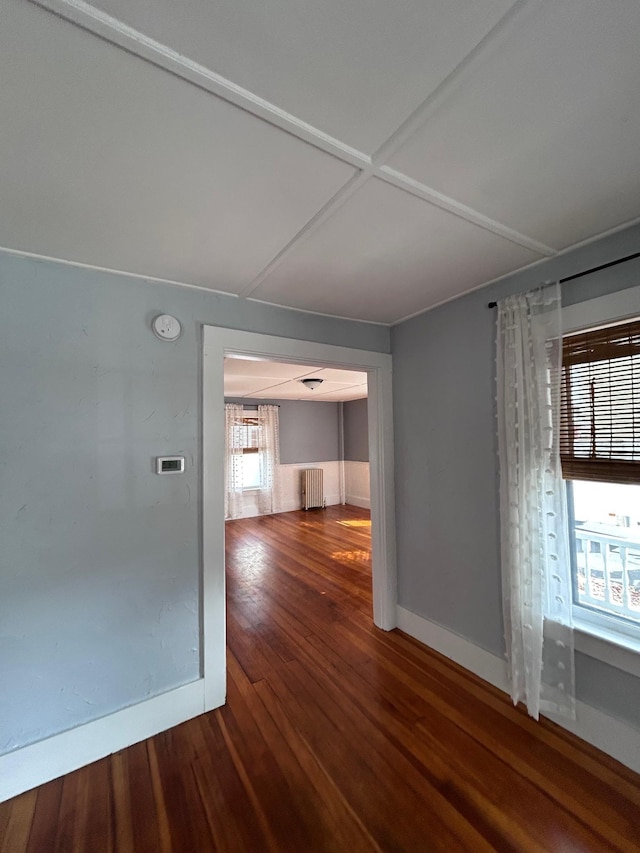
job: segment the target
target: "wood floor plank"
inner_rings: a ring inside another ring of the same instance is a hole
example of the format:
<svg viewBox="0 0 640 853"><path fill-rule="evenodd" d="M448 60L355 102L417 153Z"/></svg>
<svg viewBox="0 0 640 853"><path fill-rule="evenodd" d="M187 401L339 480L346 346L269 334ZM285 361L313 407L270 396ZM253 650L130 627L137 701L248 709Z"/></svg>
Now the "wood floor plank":
<svg viewBox="0 0 640 853"><path fill-rule="evenodd" d="M150 777L157 824L158 844L158 853L172 853L172 836L170 822L156 749L156 738L151 738L145 743L148 757ZM182 827L176 826L176 831L181 833Z"/></svg>
<svg viewBox="0 0 640 853"><path fill-rule="evenodd" d="M241 780L248 798L252 805L255 816L261 826L264 848L270 851L279 851L284 841L279 821L271 817L278 814L280 803L277 798L288 793L288 786L280 784L279 775L274 775L273 784L269 784L270 775L260 765L260 753L256 752L256 763L247 759L245 749L241 751L240 746L252 746L251 739L246 744L243 737L238 738L237 733L241 728L241 724L236 721L233 712L227 708L218 714L218 722L237 773Z"/></svg>
<svg viewBox="0 0 640 853"><path fill-rule="evenodd" d="M345 849L368 851L372 849L370 838L362 834L360 826L353 821L353 813L345 804L335 788L330 792L332 796L324 797L323 779L304 740L292 725L286 726L286 736L274 720L278 708L272 704L270 713L261 696L268 696L257 688L267 683L262 682L254 689L231 658L230 672L260 731L288 782L292 793L288 808L296 810L307 831L307 849L320 850L331 850L339 846Z"/></svg>
<svg viewBox="0 0 640 853"><path fill-rule="evenodd" d="M402 657L407 663L411 658L408 649L424 662L427 668L435 672L447 682L454 681L472 696L479 697L520 728L523 733L532 733L536 743L546 743L570 760L578 762L583 769L601 777L632 802L640 807L640 791L637 774L598 749L543 717L538 721L533 721L522 707L514 710L510 702L501 691L397 629L391 632L383 632L378 638ZM367 631L373 627L369 624Z"/></svg>
<svg viewBox="0 0 640 853"><path fill-rule="evenodd" d="M60 778L46 784L37 789L37 801L27 847L28 853L39 853L44 850L54 850L56 832L64 779Z"/></svg>
<svg viewBox="0 0 640 853"><path fill-rule="evenodd" d="M307 724L315 726L318 732L324 733L320 741L314 740L319 754L330 740L338 744L332 771L344 786L353 778L366 780L365 788L367 799L374 802L378 817L385 817L378 825L378 840L384 847L391 844L390 830L398 843L399 849L414 849L427 838L434 851L462 847L479 851L490 849L479 834L466 821L462 815L452 813L446 800L394 749L392 744L354 708L347 708L329 688L326 682L320 684L309 671L295 662L289 667L293 676L289 681L296 693L308 696L307 706L314 706L320 709L325 717L322 721L316 716ZM412 814L412 821L398 826L396 817L401 814ZM360 800L359 809L365 805Z"/></svg>
<svg viewBox="0 0 640 853"><path fill-rule="evenodd" d="M432 679L428 673L411 669L402 658L385 656L385 666L391 669L406 686L425 699L425 708L438 710L468 735L489 748L506 765L537 785L547 795L552 791L562 806L583 815L588 813L592 819L606 812L616 835L625 835L633 844L637 838L637 809L617 789L613 792L603 785L600 775L593 777L582 764L574 764L568 751L555 755L549 749L541 751L536 737L538 724L516 712L504 697L496 697L481 690L475 696L468 691L457 691L443 679ZM369 646L351 632L348 648L362 644L362 654L367 657ZM549 775L550 766L554 768L553 775ZM343 632L343 625L337 631Z"/></svg>
<svg viewBox="0 0 640 853"><path fill-rule="evenodd" d="M194 850L206 850L211 848L213 839L205 810L203 806L193 769L196 756L195 746L192 736L192 728L181 725L160 734L153 738L153 755L151 766L156 762L162 793L162 805L165 811L170 844L168 848L177 853L190 853Z"/></svg>
<svg viewBox="0 0 640 853"><path fill-rule="evenodd" d="M445 809L442 798L450 805L450 791L455 790L459 802L464 788L464 777L454 772L450 759L442 760L416 737L414 726L410 723L390 705L371 701L366 683L359 680L355 673L351 673L348 678L340 679L341 689L347 691L354 706L359 708L366 719L376 730L384 735L382 742L390 742L396 755L400 754L413 765L411 771L404 767L403 774L406 782L414 774L414 783L424 801L431 801L436 809L441 812ZM527 836L522 827L510 823L507 815L502 815L485 796L484 801L484 818L483 835L495 838L498 834L493 827L494 822L500 823L502 841L515 842L514 849L522 849L522 839L528 839L530 849L535 849L534 836ZM433 790L425 796L425 786L419 781L415 782L418 775L413 773L414 767ZM369 731L366 739L369 744L376 736ZM463 810L456 806L458 814L462 817L469 809ZM474 824L478 828L477 814L473 812ZM360 719L360 728L367 727ZM487 819L490 814L493 818L493 822ZM533 793L528 789L527 796Z"/></svg>
<svg viewBox="0 0 640 853"><path fill-rule="evenodd" d="M113 789L110 768L110 759L106 758L93 764L86 778L88 801L86 829L86 839L84 850L90 850L96 853L110 853L114 850L115 836L113 824L114 811L113 806Z"/></svg>
<svg viewBox="0 0 640 853"><path fill-rule="evenodd" d="M64 779L58 819L57 833L53 850L57 853L82 853L86 848L87 821L89 804L89 795L88 784L91 772L91 767L85 767L67 775Z"/></svg>
<svg viewBox="0 0 640 853"><path fill-rule="evenodd" d="M393 702L379 703L371 700L370 694L378 692L378 687L367 683L366 679L345 663L341 667L340 658L334 659L342 688L350 693L351 700L362 707L371 720L395 740L397 747L413 758L436 783L441 791L447 789L447 796L453 792L458 802L462 802L461 792L463 788L469 803L468 813L473 814L477 824L479 814L492 816L492 822L485 821L488 827L498 822L505 837L512 837L521 846L524 833L518 832L515 836L519 806L513 806L512 799L529 801L531 810L521 817L523 827L529 824L534 835L541 834L535 821L531 826L532 813L542 814L549 806L547 794L533 785L525 777L513 772L496 756L486 749L434 709L425 709L425 715L418 722L418 731L404 713L399 713ZM582 827L574 825L571 830L576 837L582 835ZM464 758L459 760L450 748L450 743L457 743L457 753ZM623 850L629 842L616 832ZM494 809L492 799L503 803L501 811ZM318 670L323 668L322 660L316 659ZM480 812L475 807L478 802L484 803ZM579 810L583 811L581 803L574 803ZM593 812L585 812L591 819ZM479 793L474 797L475 787Z"/></svg>
<svg viewBox="0 0 640 853"><path fill-rule="evenodd" d="M228 704L0 806L0 853L103 853L209 853L426 853L437 852L640 851L640 776L547 720L535 722L498 690L400 631L382 632L372 624L369 513L353 506L232 521L227 526Z"/></svg>
<svg viewBox="0 0 640 853"><path fill-rule="evenodd" d="M366 793L366 803L360 801L359 808L372 806L376 817L386 813L395 814L415 798L415 808L431 804L431 811L422 809L420 820L415 821L421 838L438 835L438 840L433 842L433 849L444 849L456 840L455 833L451 834L440 824L436 833L430 831L431 822L440 820L436 816L440 810L447 810L447 804L415 774L410 766L403 766L401 773L406 784L406 775L413 776L413 784L419 788L423 796L421 801L405 784L398 787L402 789L401 800L396 802L396 786L388 777L394 778L398 771L392 761L387 767L385 757L372 748L375 742L384 743L384 738L380 739L377 732L368 729L368 722L354 706L346 716L338 703L327 698L332 691L330 683L317 685L314 679L308 681L306 671L298 667L294 673L290 666L277 672L279 661L274 655L271 661L272 669L269 680L279 694L284 697L291 717L314 745L316 752L322 762L330 764L332 773L340 778L353 796L353 791L349 786L352 779L369 780L369 784L364 786ZM474 836L473 849L483 850L483 842L468 827L464 828ZM405 850L419 844L418 837L404 838ZM379 833L384 837L387 825L384 821ZM305 706L300 705L299 697L308 696ZM349 752L345 753L343 745L349 743ZM352 727L345 737L345 726ZM358 715L356 721L351 718L354 712ZM318 714L319 710L325 716L321 719Z"/></svg>
<svg viewBox="0 0 640 853"><path fill-rule="evenodd" d="M248 852L271 849L265 838L265 827L258 812L259 803L253 801L235 766L218 721L218 714L209 714L198 719L196 726L190 725L190 729L197 754L193 770L216 850L235 850Z"/></svg>
<svg viewBox="0 0 640 853"><path fill-rule="evenodd" d="M349 746L346 754L344 741L334 723L324 715L322 706L312 697L308 697L304 687L287 667L279 672L272 670L269 681L286 706L289 717L311 746L315 755L335 781L348 801L354 801L357 812L366 815L368 827L384 849L418 849L422 839L429 836L428 829L430 817L422 807L414 824L395 828L395 843L389 835L397 815L413 797L399 786L401 800L397 802L394 787L381 771L381 764L369 747L367 740L360 731L348 741ZM441 839L433 844L433 849L443 849L454 840L444 827L440 827ZM391 784L390 795L386 787Z"/></svg>
<svg viewBox="0 0 640 853"><path fill-rule="evenodd" d="M112 755L110 759L114 809L115 836L114 845L114 850L134 850L134 843L131 790L129 784L127 752L121 751Z"/></svg>
<svg viewBox="0 0 640 853"><path fill-rule="evenodd" d="M626 815L629 826L635 823L639 793L637 785L627 783L626 768L606 757L599 751L556 726L535 722L520 709L514 709L506 696L477 679L471 684L465 673L453 668L447 659L435 660L432 651L427 670L410 666L405 656L390 648L381 654L402 680L409 679L415 692L423 695L430 704L442 703L465 730L484 741L491 739L492 747L506 762L515 761L520 772L539 780L546 790L549 785L547 774L550 759L555 767L554 777L558 791L573 790L577 781L582 801L590 787L593 794L593 806L602 809L610 797L619 824L620 817ZM376 642L388 643L384 634L376 631ZM365 642L361 649L365 657L371 654L370 645ZM351 645L358 646L362 641L350 633ZM541 741L558 754L541 749ZM338 633L343 632L345 626L337 626ZM464 706L464 712L452 710ZM477 719L484 719L480 727Z"/></svg>
<svg viewBox="0 0 640 853"><path fill-rule="evenodd" d="M310 783L319 799L323 813L329 825L328 840L333 847L339 838L341 847L353 853L371 851L381 853L382 849L375 841L356 812L344 797L334 779L324 768L321 758L316 755L303 736L295 727L267 681L256 684L256 691L261 698L264 705L287 741L295 745L295 753Z"/></svg>
<svg viewBox="0 0 640 853"><path fill-rule="evenodd" d="M134 843L133 850L145 853L154 853L161 850L160 834L162 822L162 818L157 812L147 743L146 741L134 745L121 753L126 762L129 782L129 792L131 804L130 810ZM162 826L162 830L166 838L166 826Z"/></svg>
<svg viewBox="0 0 640 853"><path fill-rule="evenodd" d="M234 715L229 714L229 708L222 709L221 715L227 725L239 725L243 733L242 741L236 738L236 750L245 774L263 805L263 813L279 849L290 843L294 849L323 849L320 816L315 810L309 796L309 785L298 788L299 777L293 756L281 737L273 737L273 731L265 731L264 718L261 719L250 685L231 656L229 662L229 705L233 695Z"/></svg>
<svg viewBox="0 0 640 853"><path fill-rule="evenodd" d="M7 810L7 815L2 826L2 838L0 848L1 853L11 853L26 849L33 820L37 797L37 791L33 790L24 793L12 801L11 808Z"/></svg>

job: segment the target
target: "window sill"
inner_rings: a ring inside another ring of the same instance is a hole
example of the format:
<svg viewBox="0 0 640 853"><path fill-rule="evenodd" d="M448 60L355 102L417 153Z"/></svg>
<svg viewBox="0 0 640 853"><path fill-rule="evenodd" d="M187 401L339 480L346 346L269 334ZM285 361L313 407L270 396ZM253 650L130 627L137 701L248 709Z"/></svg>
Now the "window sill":
<svg viewBox="0 0 640 853"><path fill-rule="evenodd" d="M581 653L599 660L640 678L640 641L586 621L575 615L573 616L573 624L575 635L575 649Z"/></svg>

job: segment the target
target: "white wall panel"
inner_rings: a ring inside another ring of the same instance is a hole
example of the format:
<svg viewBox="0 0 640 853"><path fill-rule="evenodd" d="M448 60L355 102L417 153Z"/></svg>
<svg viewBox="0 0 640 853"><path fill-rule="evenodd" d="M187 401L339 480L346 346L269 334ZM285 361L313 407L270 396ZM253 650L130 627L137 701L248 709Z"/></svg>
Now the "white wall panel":
<svg viewBox="0 0 640 853"><path fill-rule="evenodd" d="M365 508L370 508L370 487L369 462L364 462L344 461L346 503Z"/></svg>
<svg viewBox="0 0 640 853"><path fill-rule="evenodd" d="M306 468L323 468L324 494L327 505L340 504L340 463L336 461L322 462L286 464L277 466L277 475L279 481L281 493L281 512L285 512L302 509L301 494L301 472ZM244 510L242 517L254 517L260 515L258 504L258 492L245 492L244 499Z"/></svg>

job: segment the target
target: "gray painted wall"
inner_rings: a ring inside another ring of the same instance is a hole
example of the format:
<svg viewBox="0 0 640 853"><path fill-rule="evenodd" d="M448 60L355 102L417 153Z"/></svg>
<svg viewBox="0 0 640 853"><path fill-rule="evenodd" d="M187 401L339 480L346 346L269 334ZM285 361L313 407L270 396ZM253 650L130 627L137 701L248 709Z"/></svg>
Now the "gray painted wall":
<svg viewBox="0 0 640 853"><path fill-rule="evenodd" d="M285 464L331 461L339 461L339 404L332 402L321 402L281 400L260 400L259 404L274 404L279 406L280 463ZM256 401L239 398L225 398L227 402L239 403L247 407L253 407Z"/></svg>
<svg viewBox="0 0 640 853"><path fill-rule="evenodd" d="M344 451L344 459L348 461L369 462L368 433L368 414L367 399L352 401L347 401L343 405Z"/></svg>
<svg viewBox="0 0 640 853"><path fill-rule="evenodd" d="M500 580L497 445L495 411L495 311L486 308L489 301L614 260L640 250L640 226L636 226L469 294L397 326L391 331L394 366L394 410L399 604L500 656L504 651ZM585 655L577 655L577 697L640 728L640 680ZM567 305L640 284L640 261L634 261L563 284L563 303Z"/></svg>
<svg viewBox="0 0 640 853"><path fill-rule="evenodd" d="M0 666L0 753L57 733L198 678L199 674L199 460L201 323L385 352L389 352L389 331L384 327L304 314L205 292L0 253L0 399L3 405L0 435ZM174 343L159 342L149 330L150 319L162 311L176 315L183 323L183 336ZM151 472L155 455L184 453L187 471L181 476L159 477Z"/></svg>

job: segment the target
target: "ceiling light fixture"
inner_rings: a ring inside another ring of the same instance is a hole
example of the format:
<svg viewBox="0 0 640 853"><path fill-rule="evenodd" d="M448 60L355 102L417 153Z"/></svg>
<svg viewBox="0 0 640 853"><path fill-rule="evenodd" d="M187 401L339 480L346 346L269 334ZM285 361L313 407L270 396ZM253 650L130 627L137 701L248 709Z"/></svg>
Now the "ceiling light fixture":
<svg viewBox="0 0 640 853"><path fill-rule="evenodd" d="M321 385L324 380L320 378L306 378L300 380L303 385L310 390L315 390Z"/></svg>

